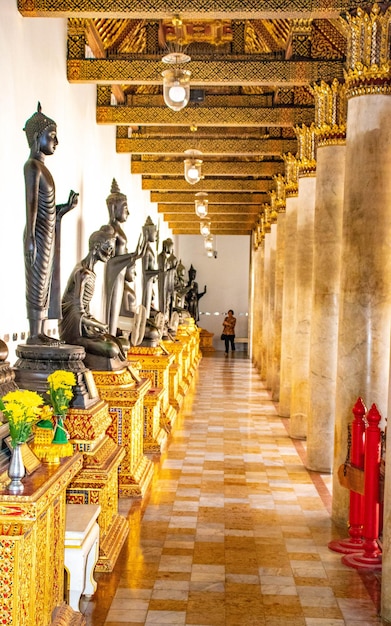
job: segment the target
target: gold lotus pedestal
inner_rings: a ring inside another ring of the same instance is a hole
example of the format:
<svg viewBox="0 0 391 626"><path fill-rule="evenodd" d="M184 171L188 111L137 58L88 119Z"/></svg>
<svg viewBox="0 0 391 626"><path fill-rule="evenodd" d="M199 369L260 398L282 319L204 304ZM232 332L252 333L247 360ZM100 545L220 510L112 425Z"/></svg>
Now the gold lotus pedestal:
<svg viewBox="0 0 391 626"><path fill-rule="evenodd" d="M43 464L30 475L23 478L24 492L16 496L9 493L6 487L2 486L0 490L0 558L1 562L0 575L1 601L0 606L0 623L9 626L24 626L58 624L74 626L85 623L84 617L64 604L64 559L66 492L67 486L82 467L82 456L78 453L62 460L56 465Z"/></svg>
<svg viewBox="0 0 391 626"><path fill-rule="evenodd" d="M161 346L152 347L142 346L135 346L130 349L127 357L130 362L136 360L139 368L140 375L150 380L152 386L150 392L150 397L146 396L145 401L145 417L146 419L145 430L152 435L152 440L160 445L160 452L162 447L166 445L167 439L167 433L169 433L175 420L177 412L170 403L170 374L170 367L174 360L174 356L169 353ZM154 393L160 399L158 408L159 416L158 422L149 410L149 407L153 405ZM152 427L152 419L155 420Z"/></svg>
<svg viewBox="0 0 391 626"><path fill-rule="evenodd" d="M152 384L149 379L139 377L137 372L128 366L120 370L114 371L94 371L93 375L100 397L108 403L111 420L107 433L114 443L123 447L124 455L119 468L118 481L119 497L142 497L147 490L153 475L153 462L144 455L144 399Z"/></svg>

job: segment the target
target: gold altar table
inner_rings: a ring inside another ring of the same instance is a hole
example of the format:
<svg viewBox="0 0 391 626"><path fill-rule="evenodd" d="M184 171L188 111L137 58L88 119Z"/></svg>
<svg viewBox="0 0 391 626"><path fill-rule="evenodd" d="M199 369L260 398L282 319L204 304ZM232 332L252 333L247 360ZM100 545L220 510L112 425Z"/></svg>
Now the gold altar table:
<svg viewBox="0 0 391 626"><path fill-rule="evenodd" d="M52 612L64 603L64 558L66 491L67 486L82 467L82 455L77 453L70 457L62 459L58 465L43 464L35 471L23 479L24 493L12 496L2 484L0 491L0 557L1 561L0 576L1 599L0 606L0 623L9 626L47 626L52 623Z"/></svg>

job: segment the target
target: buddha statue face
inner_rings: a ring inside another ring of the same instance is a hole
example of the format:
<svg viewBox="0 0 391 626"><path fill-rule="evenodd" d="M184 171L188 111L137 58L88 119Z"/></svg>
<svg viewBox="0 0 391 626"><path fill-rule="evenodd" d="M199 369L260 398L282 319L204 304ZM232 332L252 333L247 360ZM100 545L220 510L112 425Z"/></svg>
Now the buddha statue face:
<svg viewBox="0 0 391 626"><path fill-rule="evenodd" d="M52 155L54 152L58 144L57 131L56 125L53 124L44 129L38 136L38 143L39 149L43 154L48 155Z"/></svg>
<svg viewBox="0 0 391 626"><path fill-rule="evenodd" d="M119 222L124 222L128 219L129 213L128 206L126 197L122 197L124 198L119 198L115 203L113 212L115 219Z"/></svg>

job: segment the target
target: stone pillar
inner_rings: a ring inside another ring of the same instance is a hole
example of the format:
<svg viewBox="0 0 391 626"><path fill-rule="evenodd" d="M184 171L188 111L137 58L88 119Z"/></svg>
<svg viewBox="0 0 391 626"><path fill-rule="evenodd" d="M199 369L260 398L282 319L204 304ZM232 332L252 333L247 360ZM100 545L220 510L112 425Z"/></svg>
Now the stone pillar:
<svg viewBox="0 0 391 626"><path fill-rule="evenodd" d="M272 352L271 375L271 385L272 401L279 402L280 388L281 345L282 319L282 307L284 276L285 238L285 180L281 175L275 176L276 186L276 192L274 200L274 208L277 214L276 252L275 271L274 321L274 331Z"/></svg>
<svg viewBox="0 0 391 626"><path fill-rule="evenodd" d="M268 288L269 298L267 306L268 310L268 320L266 350L266 387L271 390L273 382L273 365L274 351L275 329L275 281L276 259L277 229L277 224L274 219L270 227L270 232L268 236L269 240L269 263L268 274L265 279L269 286Z"/></svg>
<svg viewBox="0 0 391 626"><path fill-rule="evenodd" d="M270 233L271 229L271 225L269 219L269 205L263 205L264 217L264 228L265 230L264 245L263 286L262 303L262 334L261 357L261 364L260 375L262 380L266 382L267 374L267 366L268 344L270 336L270 327L271 323L270 316L270 267L271 245L271 237Z"/></svg>
<svg viewBox="0 0 391 626"><path fill-rule="evenodd" d="M308 127L296 128L299 150L298 196L296 267L295 281L296 287L292 368L292 389L290 415L290 437L304 439L307 434L307 423L309 403L309 366L312 299L314 217L316 178L316 168L314 144L314 126Z"/></svg>
<svg viewBox="0 0 391 626"><path fill-rule="evenodd" d="M390 174L391 152L391 78L387 44L391 12L389 7L383 15L376 4L369 14L358 8L355 16L347 16L349 32L346 84L348 101L343 223L341 288L339 321L333 497L332 516L336 523L347 524L349 492L338 484L337 471L346 458L348 425L352 420L352 407L360 395L368 407L375 403L382 417L387 416L390 360L391 304L391 179ZM386 549L383 564L383 588L387 590L387 582L391 584L391 556ZM391 598L383 596L383 610L391 618ZM391 528L386 524L384 530L384 545L389 544ZM385 511L390 505L390 493L386 492Z"/></svg>
<svg viewBox="0 0 391 626"><path fill-rule="evenodd" d="M251 351L253 364L260 373L261 367L261 357L262 327L262 302L263 280L264 251L262 226L263 222L261 216L258 221L257 227L253 234L252 267L252 276L251 321Z"/></svg>
<svg viewBox="0 0 391 626"><path fill-rule="evenodd" d="M296 299L295 270L298 192L297 175L298 166L296 158L291 153L284 156L286 169L285 173L286 185L285 183L286 205L285 233L284 280L282 298L281 345L279 414L284 417L290 417L292 366L293 336L294 304Z"/></svg>
<svg viewBox="0 0 391 626"><path fill-rule="evenodd" d="M331 472L333 464L336 378L337 362L339 297L341 260L343 199L344 187L346 123L346 100L345 87L336 80L330 85L323 83L314 87L316 120L317 148L317 165L314 234L313 301L311 323L309 394L309 408L307 434L307 457L306 466L313 471Z"/></svg>

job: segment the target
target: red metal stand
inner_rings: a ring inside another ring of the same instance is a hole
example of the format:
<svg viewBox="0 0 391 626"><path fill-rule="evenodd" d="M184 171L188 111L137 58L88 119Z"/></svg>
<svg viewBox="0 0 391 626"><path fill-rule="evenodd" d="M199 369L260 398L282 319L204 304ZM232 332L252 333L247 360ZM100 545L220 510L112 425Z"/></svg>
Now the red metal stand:
<svg viewBox="0 0 391 626"><path fill-rule="evenodd" d="M367 415L368 425L366 429L365 444L364 483L364 501L363 548L361 552L345 555L342 559L342 563L355 569L370 570L380 570L382 560L381 551L377 542L379 535L380 486L381 430L380 432L379 424L381 417L375 404L373 404Z"/></svg>
<svg viewBox="0 0 391 626"><path fill-rule="evenodd" d="M363 550L363 507L364 499L362 495L350 489L349 519L348 528L349 538L342 540L335 540L328 543L328 548L339 553L348 554ZM364 441L365 425L364 418L366 411L366 407L363 402L362 398L359 397L352 410L354 417L351 429L351 448L350 461L351 465L359 469L364 470Z"/></svg>

